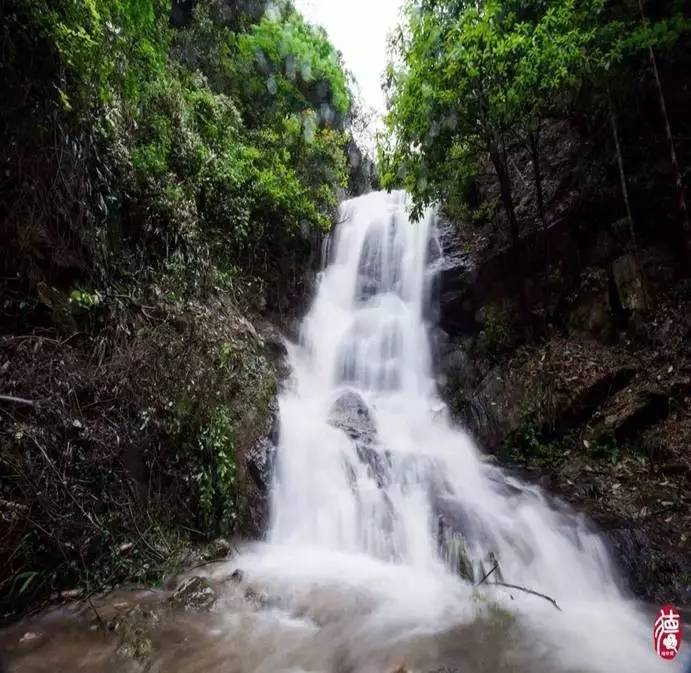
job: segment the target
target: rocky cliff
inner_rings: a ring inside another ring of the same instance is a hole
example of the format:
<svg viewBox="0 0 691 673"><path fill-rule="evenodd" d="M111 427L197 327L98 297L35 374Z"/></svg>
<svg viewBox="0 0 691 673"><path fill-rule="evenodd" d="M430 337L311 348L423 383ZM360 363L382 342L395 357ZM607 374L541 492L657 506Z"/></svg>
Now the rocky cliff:
<svg viewBox="0 0 691 673"><path fill-rule="evenodd" d="M524 474L587 513L602 527L636 594L647 599L688 601L691 579L691 455L691 285L680 276L675 250L649 239L634 249L626 249L617 239L618 223L587 222L587 227L572 210L547 229L528 230L520 242L530 310L527 315L520 310L516 279L507 273L509 251L501 246L491 229L440 222L444 260L440 275L439 378L446 398L456 418L496 460Z"/></svg>

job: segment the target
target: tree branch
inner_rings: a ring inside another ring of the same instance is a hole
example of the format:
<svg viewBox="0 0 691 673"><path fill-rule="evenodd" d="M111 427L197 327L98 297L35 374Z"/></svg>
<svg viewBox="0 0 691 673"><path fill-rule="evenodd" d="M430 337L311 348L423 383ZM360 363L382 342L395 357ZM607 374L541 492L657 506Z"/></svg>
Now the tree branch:
<svg viewBox="0 0 691 673"><path fill-rule="evenodd" d="M34 407L36 407L37 403L31 400L23 398L6 395L0 395L0 401L5 402Z"/></svg>
<svg viewBox="0 0 691 673"><path fill-rule="evenodd" d="M494 582L492 583L488 583L488 586L500 586L506 588L513 589L527 593L544 599L552 603L557 610L562 611L556 601L552 598L546 595L524 587L516 585L499 582Z"/></svg>
<svg viewBox="0 0 691 673"><path fill-rule="evenodd" d="M486 573L483 577L475 586L478 587L485 583L488 578L498 569L499 565L498 563L495 563L494 567Z"/></svg>

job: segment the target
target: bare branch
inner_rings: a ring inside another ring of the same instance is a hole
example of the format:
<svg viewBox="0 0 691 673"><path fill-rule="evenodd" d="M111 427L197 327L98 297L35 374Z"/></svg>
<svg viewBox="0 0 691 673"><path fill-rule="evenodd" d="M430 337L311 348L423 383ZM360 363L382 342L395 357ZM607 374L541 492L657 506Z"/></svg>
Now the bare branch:
<svg viewBox="0 0 691 673"><path fill-rule="evenodd" d="M546 595L530 589L521 586L499 582L494 582L492 583L488 583L488 586L498 586L506 588L513 589L527 593L544 599L552 603L557 610L562 611L556 601L552 598Z"/></svg>
<svg viewBox="0 0 691 673"><path fill-rule="evenodd" d="M485 583L488 578L498 569L499 565L498 561L491 570L487 572L484 576L475 586L478 587Z"/></svg>
<svg viewBox="0 0 691 673"><path fill-rule="evenodd" d="M23 398L13 396L5 395L0 395L0 401L5 402L28 406L34 407L38 406L36 402Z"/></svg>

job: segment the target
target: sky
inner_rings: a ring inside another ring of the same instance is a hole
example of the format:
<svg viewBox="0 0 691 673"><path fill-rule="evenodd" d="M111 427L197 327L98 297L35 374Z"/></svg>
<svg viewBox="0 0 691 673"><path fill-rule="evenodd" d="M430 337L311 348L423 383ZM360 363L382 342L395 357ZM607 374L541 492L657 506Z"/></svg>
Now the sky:
<svg viewBox="0 0 691 673"><path fill-rule="evenodd" d="M321 25L325 28L332 43L342 53L346 68L352 72L359 84L363 100L381 116L385 111L385 99L380 87L381 77L387 64L386 49L387 35L398 23L402 0L294 0L294 4L309 22Z"/></svg>

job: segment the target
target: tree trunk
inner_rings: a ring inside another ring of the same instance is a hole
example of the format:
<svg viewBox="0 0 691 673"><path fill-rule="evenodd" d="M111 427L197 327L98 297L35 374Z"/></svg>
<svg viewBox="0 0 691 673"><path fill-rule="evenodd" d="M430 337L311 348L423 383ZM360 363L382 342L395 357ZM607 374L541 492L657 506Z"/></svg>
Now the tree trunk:
<svg viewBox="0 0 691 673"><path fill-rule="evenodd" d="M496 172L499 183L501 199L509 224L511 239L511 253L510 257L512 270L519 288L519 300L521 310L524 316L526 329L529 335L531 329L527 297L525 290L524 276L520 250L520 235L518 222L515 211L511 178L509 171L506 153L505 149L494 146L490 148L490 157Z"/></svg>
<svg viewBox="0 0 691 673"><path fill-rule="evenodd" d="M635 231L628 190L619 136L616 114L611 92L608 85L607 93L610 121L612 129L622 193L623 198L626 210L626 217L629 230L630 240L632 247L636 248L636 242Z"/></svg>
<svg viewBox="0 0 691 673"><path fill-rule="evenodd" d="M539 141L540 128L535 131L528 132L529 147L531 155L531 161L533 168L538 213L543 229L546 233L547 225L544 203L544 197L541 166L540 164Z"/></svg>
<svg viewBox="0 0 691 673"><path fill-rule="evenodd" d="M540 159L540 127L538 123L537 130L528 132L528 139L533 169L538 214L541 224L543 239L543 253L544 275L543 292L544 290L544 305L543 328L546 328L547 324L549 301L549 285L548 281L549 273L549 258L548 227L544 204L543 180Z"/></svg>
<svg viewBox="0 0 691 673"><path fill-rule="evenodd" d="M691 257L691 223L685 193L682 173L678 162L675 145L667 109L666 102L654 51L651 45L649 49L649 57L656 85L660 110L663 118L672 168L675 180L675 188L677 193L680 229L681 237L686 258ZM643 24L648 22L645 14L643 0L639 0L639 7Z"/></svg>
<svg viewBox="0 0 691 673"><path fill-rule="evenodd" d="M499 183L502 203L508 219L510 230L512 246L515 252L517 252L519 243L519 230L513 198L511 179L506 161L501 152L493 149L490 153L492 162L494 166Z"/></svg>

